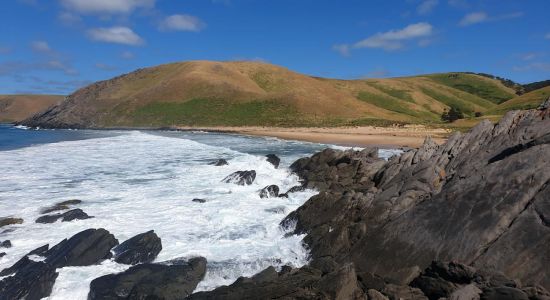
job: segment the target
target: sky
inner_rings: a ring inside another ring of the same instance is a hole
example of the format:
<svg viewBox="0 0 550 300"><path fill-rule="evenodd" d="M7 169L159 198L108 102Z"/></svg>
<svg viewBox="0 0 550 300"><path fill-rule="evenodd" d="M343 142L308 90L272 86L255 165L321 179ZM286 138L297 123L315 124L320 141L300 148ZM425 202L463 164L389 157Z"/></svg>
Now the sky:
<svg viewBox="0 0 550 300"><path fill-rule="evenodd" d="M0 94L68 94L92 82L107 79L141 68L171 62L193 60L241 60L260 61L280 65L301 73L316 76L347 79L407 76L437 72L464 71L489 73L523 83L550 79L550 0L317 0L2 0L0 4Z"/></svg>

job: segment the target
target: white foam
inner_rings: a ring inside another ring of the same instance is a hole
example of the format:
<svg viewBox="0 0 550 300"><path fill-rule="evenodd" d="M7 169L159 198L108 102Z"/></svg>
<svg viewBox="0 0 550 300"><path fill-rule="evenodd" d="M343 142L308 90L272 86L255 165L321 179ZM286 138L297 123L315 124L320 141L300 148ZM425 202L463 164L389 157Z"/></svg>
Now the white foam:
<svg viewBox="0 0 550 300"><path fill-rule="evenodd" d="M3 233L1 240L11 239L13 247L4 251L8 254L0 260L0 270L10 266L28 252L45 244L55 245L63 239L89 228L106 228L121 242L137 234L153 229L162 239L163 248L156 261L163 261L182 257L205 256L209 262L207 275L197 289L208 290L224 284L230 284L240 276L249 276L271 265L281 266L287 264L299 267L307 262L307 253L302 244L302 236L286 237L278 225L285 214L269 212L270 208L282 208L287 213L296 209L316 192L310 190L291 194L289 198L260 198L257 191L270 184L277 184L283 192L300 182L284 168L276 169L262 156L255 156L231 150L225 147L210 146L189 140L134 131L111 137L53 143L0 152L2 167L0 186L0 216L22 217L25 223L11 226L15 231ZM85 267L69 267L58 269L59 273L50 299L86 299L91 280L105 274L120 272L129 267L105 260L101 265ZM95 218L79 221L38 224L33 221L40 216L40 209L58 202L72 199L81 199L83 204L76 206ZM251 186L240 186L220 181L234 171L254 169L257 173L256 181ZM217 167L207 164L219 158L227 159L230 165ZM283 166L297 158L290 153L281 155ZM195 198L207 199L205 203L191 202Z"/></svg>

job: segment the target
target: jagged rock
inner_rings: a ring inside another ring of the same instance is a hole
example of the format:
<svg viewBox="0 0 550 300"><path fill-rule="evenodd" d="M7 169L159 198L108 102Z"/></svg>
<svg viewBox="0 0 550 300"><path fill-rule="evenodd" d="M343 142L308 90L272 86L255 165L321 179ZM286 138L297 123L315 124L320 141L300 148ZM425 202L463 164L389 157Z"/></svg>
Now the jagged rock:
<svg viewBox="0 0 550 300"><path fill-rule="evenodd" d="M201 203L206 203L206 201L207 200L203 199L196 198L192 200L192 202Z"/></svg>
<svg viewBox="0 0 550 300"><path fill-rule="evenodd" d="M58 274L55 268L48 264L41 262L29 261L25 265L18 269L14 275L6 277L0 281L0 299L16 299L37 300L49 296L51 292Z"/></svg>
<svg viewBox="0 0 550 300"><path fill-rule="evenodd" d="M480 294L483 292L474 284L470 284L463 286L456 290L450 295L448 299L451 300L480 300Z"/></svg>
<svg viewBox="0 0 550 300"><path fill-rule="evenodd" d="M35 222L38 223L42 223L46 224L49 223L53 223L60 219L61 219L62 222L67 222L75 220L80 220L92 218L92 217L86 214L85 212L80 209L75 209L62 213L58 214L41 216L42 217L37 218Z"/></svg>
<svg viewBox="0 0 550 300"><path fill-rule="evenodd" d="M0 248L11 248L12 246L11 241L9 240L7 240L0 243Z"/></svg>
<svg viewBox="0 0 550 300"><path fill-rule="evenodd" d="M51 213L52 212L56 211L65 210L69 209L71 205L74 205L79 204L83 201L75 199L73 200L69 200L57 203L52 206L48 207L42 209L40 213L43 214Z"/></svg>
<svg viewBox="0 0 550 300"><path fill-rule="evenodd" d="M28 257L31 255L43 255L48 249L48 245L45 245L31 251L24 256L12 266L7 268L0 271L0 277L5 276L16 273L17 271L21 269L25 266L32 262Z"/></svg>
<svg viewBox="0 0 550 300"><path fill-rule="evenodd" d="M4 257L6 254L5 252L0 252L0 258Z"/></svg>
<svg viewBox="0 0 550 300"><path fill-rule="evenodd" d="M382 292L385 295L391 300L428 300L428 298L424 295L420 289L404 286L392 284L387 284Z"/></svg>
<svg viewBox="0 0 550 300"><path fill-rule="evenodd" d="M279 187L276 185L271 185L264 187L259 193L260 198L278 197L279 195Z"/></svg>
<svg viewBox="0 0 550 300"><path fill-rule="evenodd" d="M299 186L295 186L291 187L287 192L284 193L286 194L298 192L304 191L307 188L302 185L297 185Z"/></svg>
<svg viewBox="0 0 550 300"><path fill-rule="evenodd" d="M371 272L405 286L434 260L456 261L482 269L497 270L519 281L550 288L550 274L546 266L550 265L550 254L547 250L550 240L550 206L547 201L550 190L550 120L547 109L508 112L496 126L488 121L483 121L467 133L454 133L444 145L438 145L429 139L418 150L411 150L378 165L379 160L356 151L325 150L309 158L301 159L291 165L291 169L307 182L307 186L318 188L322 192L311 198L300 208L286 217L281 224L288 227L295 224L295 233L306 234L305 240L313 259L332 255L338 264L353 262L359 273Z"/></svg>
<svg viewBox="0 0 550 300"><path fill-rule="evenodd" d="M268 154L267 156L266 154L267 161L272 164L275 168L279 168L278 167L280 163L280 159L277 155L273 154Z"/></svg>
<svg viewBox="0 0 550 300"><path fill-rule="evenodd" d="M510 287L498 287L492 288L484 289L481 295L480 299L483 300L530 300L526 293L519 289L514 288Z"/></svg>
<svg viewBox="0 0 550 300"><path fill-rule="evenodd" d="M217 159L219 160L209 163L209 165L220 166L228 165L228 162L224 159Z"/></svg>
<svg viewBox="0 0 550 300"><path fill-rule="evenodd" d="M16 224L21 224L23 223L23 219L19 218L6 217L2 217L1 219L0 217L0 228L6 226Z"/></svg>
<svg viewBox="0 0 550 300"><path fill-rule="evenodd" d="M199 292L191 295L189 299L277 299L367 299L357 282L357 278L353 265L344 265L338 269L326 274L324 274L319 270L308 267L303 267L299 269L283 269L278 274L272 266L250 278L240 278L229 286L223 286L208 292Z"/></svg>
<svg viewBox="0 0 550 300"><path fill-rule="evenodd" d="M49 244L47 244L42 246L41 246L31 251L27 254L27 256L32 255L36 255L43 256L43 254L49 250Z"/></svg>
<svg viewBox="0 0 550 300"><path fill-rule="evenodd" d="M97 264L105 259L111 258L112 255L110 251L114 246L118 245L118 240L106 230L101 228L99 229L88 229L78 233L69 239L65 239L44 253L46 258L45 262L57 268L68 266L85 266Z"/></svg>
<svg viewBox="0 0 550 300"><path fill-rule="evenodd" d="M550 109L550 96L549 98L544 101L544 102L539 105L538 110L546 110Z"/></svg>
<svg viewBox="0 0 550 300"><path fill-rule="evenodd" d="M161 239L152 230L147 232L137 235L127 240L116 247L113 250L115 254L114 258L116 262L124 264L129 264L133 265L141 263L147 263L151 262L155 259L162 249Z"/></svg>
<svg viewBox="0 0 550 300"><path fill-rule="evenodd" d="M371 300L389 300L388 298L378 291L373 289L369 289L367 292L368 299Z"/></svg>
<svg viewBox="0 0 550 300"><path fill-rule="evenodd" d="M256 177L256 173L253 169L249 171L238 171L231 174L222 180L222 182L238 184L239 185L251 185L254 181Z"/></svg>
<svg viewBox="0 0 550 300"><path fill-rule="evenodd" d="M107 275L94 279L90 285L90 291L88 295L88 300L103 299L101 300L118 299L163 299L167 300L176 299L184 299L193 292L197 285L204 277L206 270L206 258L199 257L191 259L186 263L173 265L155 264L141 264L133 267L121 273Z"/></svg>

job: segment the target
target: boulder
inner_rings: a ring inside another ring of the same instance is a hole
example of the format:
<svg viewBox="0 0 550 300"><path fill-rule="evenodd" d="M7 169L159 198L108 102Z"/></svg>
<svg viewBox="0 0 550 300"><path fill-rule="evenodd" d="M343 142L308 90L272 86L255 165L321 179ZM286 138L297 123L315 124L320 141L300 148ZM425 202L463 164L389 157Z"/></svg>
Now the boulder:
<svg viewBox="0 0 550 300"><path fill-rule="evenodd" d="M112 258L111 249L118 244L118 240L106 230L101 228L99 229L88 229L78 233L69 239L65 239L44 253L45 262L57 268L68 266L87 266L100 263L102 260Z"/></svg>
<svg viewBox="0 0 550 300"><path fill-rule="evenodd" d="M2 217L1 219L0 217L0 228L6 226L16 224L21 224L23 223L23 219L19 218L6 217Z"/></svg>
<svg viewBox="0 0 550 300"><path fill-rule="evenodd" d="M192 202L201 203L206 203L206 200L204 199L196 198L192 200Z"/></svg>
<svg viewBox="0 0 550 300"><path fill-rule="evenodd" d="M292 186L287 192L286 190L285 194L293 193L298 192L300 192L306 190L306 187L302 185Z"/></svg>
<svg viewBox="0 0 550 300"><path fill-rule="evenodd" d="M45 253L48 249L48 245L45 245L31 251L24 256L13 265L12 266L7 268L0 271L0 277L3 276L7 276L15 273L27 265L32 262L29 258L30 255L41 255Z"/></svg>
<svg viewBox="0 0 550 300"><path fill-rule="evenodd" d="M7 240L0 243L0 248L11 248L12 246L11 241L9 240Z"/></svg>
<svg viewBox="0 0 550 300"><path fill-rule="evenodd" d="M267 156L266 154L267 161L272 164L275 168L279 168L278 167L280 163L280 159L277 155L273 154L268 154Z"/></svg>
<svg viewBox="0 0 550 300"><path fill-rule="evenodd" d="M220 166L228 165L228 162L224 159L219 159L213 162L209 163L209 165Z"/></svg>
<svg viewBox="0 0 550 300"><path fill-rule="evenodd" d="M161 239L152 230L147 232L137 235L125 241L113 249L114 253L114 260L119 263L135 265L141 263L147 263L151 262L155 259L162 249Z"/></svg>
<svg viewBox="0 0 550 300"><path fill-rule="evenodd" d="M481 300L529 300L529 298L525 292L519 289L511 287L498 287L494 288L490 288L484 289L480 297Z"/></svg>
<svg viewBox="0 0 550 300"><path fill-rule="evenodd" d="M16 299L37 300L49 296L51 292L58 274L56 271L55 267L43 262L37 262L28 260L28 262L18 269L14 275L6 277L0 281L0 299Z"/></svg>
<svg viewBox="0 0 550 300"><path fill-rule="evenodd" d="M69 209L71 205L74 205L79 204L83 201L75 199L74 199L73 200L69 200L57 203L52 206L44 208L41 210L41 214L45 214L50 213L56 211L65 210Z"/></svg>
<svg viewBox="0 0 550 300"><path fill-rule="evenodd" d="M37 218L35 222L37 223L41 223L45 224L48 223L53 223L60 219L61 219L62 222L67 222L75 220L80 220L92 218L92 217L86 214L85 212L80 209L75 209L62 213L58 214L41 216L42 217Z"/></svg>
<svg viewBox="0 0 550 300"><path fill-rule="evenodd" d="M4 257L6 254L5 252L0 252L0 258Z"/></svg>
<svg viewBox="0 0 550 300"><path fill-rule="evenodd" d="M256 173L253 169L248 171L238 171L231 174L223 179L222 182L238 184L239 185L251 185L254 181L256 177Z"/></svg>
<svg viewBox="0 0 550 300"><path fill-rule="evenodd" d="M193 292L197 285L204 277L206 270L206 259L201 257L191 259L186 263L170 265L160 264L142 264L134 266L122 273L106 275L95 279L91 282L88 297L89 300L101 299L103 300L116 299L163 299L167 300L176 299L184 299Z"/></svg>
<svg viewBox="0 0 550 300"><path fill-rule="evenodd" d="M260 198L278 197L279 195L279 187L276 185L271 185L264 187L259 193Z"/></svg>

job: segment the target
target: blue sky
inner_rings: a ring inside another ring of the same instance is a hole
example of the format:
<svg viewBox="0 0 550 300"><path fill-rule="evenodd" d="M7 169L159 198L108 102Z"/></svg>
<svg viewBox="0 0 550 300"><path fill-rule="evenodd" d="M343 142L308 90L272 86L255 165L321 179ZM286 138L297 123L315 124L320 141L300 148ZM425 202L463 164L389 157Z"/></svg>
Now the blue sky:
<svg viewBox="0 0 550 300"><path fill-rule="evenodd" d="M284 66L299 72L317 76L338 78L391 77L437 72L458 71L487 72L523 83L550 79L550 1L546 0L393 0L338 0L115 0L3 0L0 6L0 93L34 93L67 94L88 83L108 78L140 68L169 62L191 60L258 60Z"/></svg>

